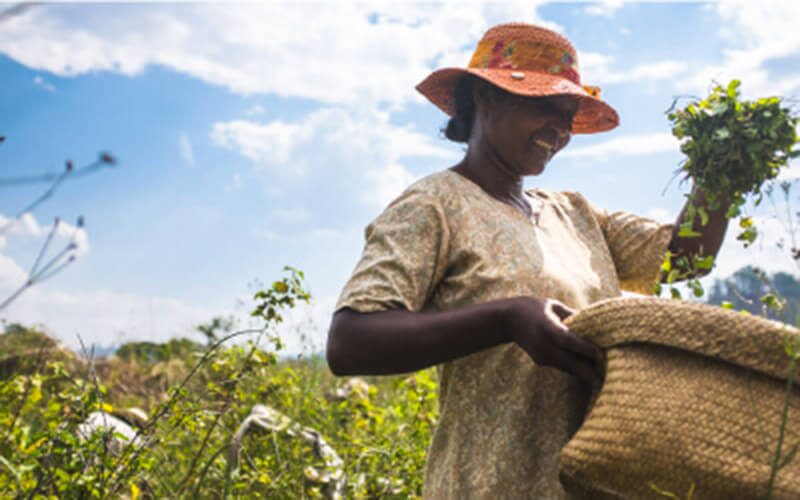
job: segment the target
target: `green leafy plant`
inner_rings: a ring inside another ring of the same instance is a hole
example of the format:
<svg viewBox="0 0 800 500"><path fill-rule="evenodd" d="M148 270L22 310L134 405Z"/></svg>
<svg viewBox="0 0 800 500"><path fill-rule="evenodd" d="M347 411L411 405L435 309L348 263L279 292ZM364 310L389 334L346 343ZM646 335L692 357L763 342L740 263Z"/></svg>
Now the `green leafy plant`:
<svg viewBox="0 0 800 500"><path fill-rule="evenodd" d="M686 179L690 179L703 190L710 209L718 208L721 197L729 201L728 219L740 216L739 225L743 231L736 237L748 245L756 239L757 231L750 218L742 215L741 209L748 195L755 195L755 205L761 203L761 190L768 181L775 179L790 159L800 156L800 152L793 149L798 140L797 133L798 118L779 97L770 97L749 101L740 99L740 81L734 79L725 87L717 84L707 98L691 102L681 110L668 110L668 118L672 123L672 135L682 140L681 151L687 156L680 169ZM692 206L687 213L686 221L680 226L681 236L693 236L692 226L696 216L700 216L704 226L708 217L703 208Z"/></svg>
<svg viewBox="0 0 800 500"><path fill-rule="evenodd" d="M15 360L16 352L25 353L26 364L10 363L8 371L0 371L0 498L150 499L165 498L305 498L406 499L421 498L426 449L438 417L435 370L426 370L410 376L370 377L351 385L361 390L347 390L350 380L334 378L322 357L315 355L295 359L279 354L284 347L274 328L286 310L310 299L302 272L286 267L286 276L255 294L253 317L263 319L263 328L231 333L207 346L183 338L164 343L133 343L110 359L85 361L65 350L59 350L41 332L10 324L0 336L0 347L7 348L6 360ZM138 425L137 437L120 448L112 446L121 434L105 429L83 437L77 429L93 411L121 415L125 405L143 409L148 419ZM258 406L269 408L283 425L253 427L239 434ZM231 339L248 332L256 334L245 342L230 343ZM337 460L321 455L319 447L324 441Z"/></svg>
<svg viewBox="0 0 800 500"><path fill-rule="evenodd" d="M698 217L702 228L708 224L709 218L708 212L719 209L724 199L728 204L727 219L738 218L739 233L736 237L747 247L754 242L759 232L751 217L743 213L743 205L752 196L756 207L762 202L764 191L770 192L773 181L792 158L800 156L800 150L793 149L798 140L797 129L800 118L778 97L770 97L749 101L740 99L740 81L734 79L726 86L716 85L705 99L694 100L681 109L676 109L677 99L667 112L673 135L682 141L680 149L686 156L678 172L694 183L695 190L690 194L684 218L678 227L678 236L687 238L700 237L696 224ZM682 256L673 260L673 255L668 255L661 271L668 285L684 280L694 296L699 299L705 292L698 278L714 268L714 258L710 256ZM669 286L672 298L681 298L680 291L673 286ZM656 284L653 291L659 296L663 286Z"/></svg>

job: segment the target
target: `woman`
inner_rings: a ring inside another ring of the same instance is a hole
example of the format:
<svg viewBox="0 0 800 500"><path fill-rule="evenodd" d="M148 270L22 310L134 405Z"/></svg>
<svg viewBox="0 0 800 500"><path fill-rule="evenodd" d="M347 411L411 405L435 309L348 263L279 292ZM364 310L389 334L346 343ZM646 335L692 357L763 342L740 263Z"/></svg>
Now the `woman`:
<svg viewBox="0 0 800 500"><path fill-rule="evenodd" d="M537 26L515 23L492 27L479 43L468 68L437 70L416 88L451 117L445 133L449 139L468 143L461 163L415 182L367 227L365 251L337 304L328 339L328 363L336 375L403 373L437 365L440 373L440 420L428 453L424 491L425 498L564 498L558 479L558 452L579 426L591 388L600 385L600 348L569 331L562 322L573 310L621 293L621 288L650 294L668 249L675 255L716 255L726 230L725 206L712 212L700 238L681 239L671 226L627 214L599 211L577 193L522 189L523 177L542 173L550 159L567 145L572 133L591 133L612 129L619 123L615 110L598 98L596 89L581 87L575 50L566 38Z"/></svg>

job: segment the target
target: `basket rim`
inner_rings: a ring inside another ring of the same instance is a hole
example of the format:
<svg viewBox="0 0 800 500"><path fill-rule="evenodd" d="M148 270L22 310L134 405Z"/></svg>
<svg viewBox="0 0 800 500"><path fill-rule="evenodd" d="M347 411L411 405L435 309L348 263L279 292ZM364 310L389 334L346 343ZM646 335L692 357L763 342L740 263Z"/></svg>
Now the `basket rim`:
<svg viewBox="0 0 800 500"><path fill-rule="evenodd" d="M800 330L788 324L742 313L717 306L680 300L651 297L616 297L597 302L567 318L564 322L569 329L606 349L634 343L667 346L717 359L785 381L789 377L790 357L784 346L787 335L800 339Z"/></svg>

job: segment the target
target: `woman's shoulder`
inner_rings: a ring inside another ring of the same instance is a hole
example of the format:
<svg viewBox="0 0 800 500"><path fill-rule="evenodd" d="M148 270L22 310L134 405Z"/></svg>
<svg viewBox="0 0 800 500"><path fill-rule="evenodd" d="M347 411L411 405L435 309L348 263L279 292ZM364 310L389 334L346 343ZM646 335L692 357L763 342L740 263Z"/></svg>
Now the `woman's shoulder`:
<svg viewBox="0 0 800 500"><path fill-rule="evenodd" d="M449 169L445 169L427 175L413 182L406 190L424 193L435 196L461 189L462 180L460 175Z"/></svg>
<svg viewBox="0 0 800 500"><path fill-rule="evenodd" d="M464 184L466 180L462 180L460 175L448 169L438 171L418 179L411 184L394 200L390 204L390 206L402 201L407 201L411 199L418 200L425 203L432 203L444 205L451 203L460 198L459 193L463 193L466 187Z"/></svg>

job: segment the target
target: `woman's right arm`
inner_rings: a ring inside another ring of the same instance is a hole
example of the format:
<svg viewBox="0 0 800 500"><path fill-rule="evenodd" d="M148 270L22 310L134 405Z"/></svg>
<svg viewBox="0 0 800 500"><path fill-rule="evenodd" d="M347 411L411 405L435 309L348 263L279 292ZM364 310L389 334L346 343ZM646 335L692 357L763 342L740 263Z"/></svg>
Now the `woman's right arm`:
<svg viewBox="0 0 800 500"><path fill-rule="evenodd" d="M529 297L518 297L479 304L445 312L421 313L399 310L364 313L345 308L334 315L328 337L327 358L331 370L337 375L382 375L411 372L452 360L509 342L516 342L537 364L556 368L576 376L588 383L596 384L600 381L596 362L603 352L592 343L569 331L561 321L573 312L558 301Z"/></svg>

